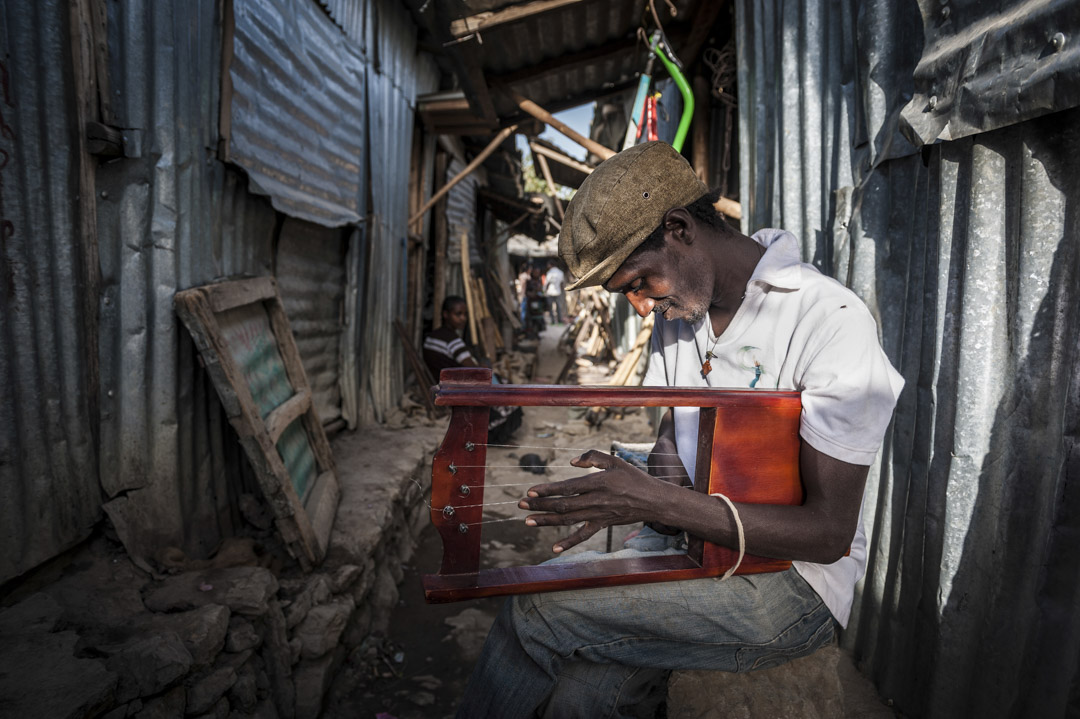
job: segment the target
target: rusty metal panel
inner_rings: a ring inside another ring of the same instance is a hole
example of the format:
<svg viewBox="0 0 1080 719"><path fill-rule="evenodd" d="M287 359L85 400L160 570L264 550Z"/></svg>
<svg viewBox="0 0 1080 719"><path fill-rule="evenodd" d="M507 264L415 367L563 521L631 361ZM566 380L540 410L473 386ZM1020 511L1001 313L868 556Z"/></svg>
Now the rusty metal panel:
<svg viewBox="0 0 1080 719"><path fill-rule="evenodd" d="M0 290L0 528L0 584L23 573L83 540L101 516L93 410L96 393L87 360L95 339L87 331L88 289L79 226L79 146L74 111L75 95L67 2L0 2L0 78Z"/></svg>
<svg viewBox="0 0 1080 719"><path fill-rule="evenodd" d="M343 326L343 305L345 297L345 248L346 230L327 228L291 218L284 222L279 236L275 267L279 290L312 391L314 406L321 422L327 424L341 417L342 411L340 340Z"/></svg>
<svg viewBox="0 0 1080 719"><path fill-rule="evenodd" d="M359 50L315 3L304 0L233 0L235 26L229 71L232 85L228 158L245 169L254 192L269 195L275 207L288 215L331 227L360 221L360 182L365 144L363 118L364 60Z"/></svg>

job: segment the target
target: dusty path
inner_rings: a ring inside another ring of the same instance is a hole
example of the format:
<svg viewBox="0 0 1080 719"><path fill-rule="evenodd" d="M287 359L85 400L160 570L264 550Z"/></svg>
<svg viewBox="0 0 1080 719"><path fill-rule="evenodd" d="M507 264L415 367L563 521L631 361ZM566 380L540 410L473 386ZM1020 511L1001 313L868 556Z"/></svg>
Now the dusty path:
<svg viewBox="0 0 1080 719"><path fill-rule="evenodd" d="M443 550L436 531L427 529L401 584L399 606L392 617L388 635L381 644L359 649L347 660L323 716L362 719L425 719L452 716L488 629L503 599L476 600L432 606L424 603L420 575L437 571ZM569 460L587 448L610 450L611 441L648 442L655 434L642 410L605 421L598 431L585 425L581 410L553 407L526 407L523 424L511 441L522 448L488 448L488 483L484 500L492 504L484 519L506 519L527 514L514 505L531 485L579 475L583 471L569 466ZM553 556L549 548L569 530L526 528L521 520L489 523L483 527L483 561L492 566L539 563ZM549 327L541 339L535 383L552 383L566 360L556 349L564 325ZM517 467L522 455L536 453L547 466L542 477ZM601 533L577 549L605 549L608 535ZM616 528L613 539L617 544L633 527ZM590 383L603 382L603 370L589 375ZM433 431L443 434L445 424Z"/></svg>

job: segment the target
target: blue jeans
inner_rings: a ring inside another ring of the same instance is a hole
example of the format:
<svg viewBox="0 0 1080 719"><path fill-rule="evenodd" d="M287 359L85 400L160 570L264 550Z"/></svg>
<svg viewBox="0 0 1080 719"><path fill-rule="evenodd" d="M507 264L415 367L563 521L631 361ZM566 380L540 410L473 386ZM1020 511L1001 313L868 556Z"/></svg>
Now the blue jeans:
<svg viewBox="0 0 1080 719"><path fill-rule="evenodd" d="M774 666L810 653L832 641L835 623L827 607L794 569L776 573L735 576L726 581L704 579L514 596L507 600L490 631L457 713L460 719L531 717L627 717L672 669L708 669L739 672ZM615 554L621 557L640 550L628 549Z"/></svg>

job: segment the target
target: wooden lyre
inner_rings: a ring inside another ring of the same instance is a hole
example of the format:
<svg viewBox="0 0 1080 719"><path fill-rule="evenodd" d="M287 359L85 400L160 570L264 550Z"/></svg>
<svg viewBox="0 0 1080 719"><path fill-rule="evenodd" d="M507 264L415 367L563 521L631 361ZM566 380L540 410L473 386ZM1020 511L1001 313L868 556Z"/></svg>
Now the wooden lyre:
<svg viewBox="0 0 1080 719"><path fill-rule="evenodd" d="M799 476L799 437L800 397L797 391L721 390L706 388L567 386L559 385L492 385L490 369L443 369L434 395L436 405L452 407L450 426L432 464L431 519L442 538L444 552L440 572L422 577L428 603L452 602L471 598L570 589L678 580L720 576L737 561L738 551L691 537L687 554L629 559L602 559L586 562L479 569L489 407L495 406L617 406L700 407L695 490L726 494L733 502L796 505L803 503L803 490ZM790 562L746 554L736 574L782 571L790 566Z"/></svg>

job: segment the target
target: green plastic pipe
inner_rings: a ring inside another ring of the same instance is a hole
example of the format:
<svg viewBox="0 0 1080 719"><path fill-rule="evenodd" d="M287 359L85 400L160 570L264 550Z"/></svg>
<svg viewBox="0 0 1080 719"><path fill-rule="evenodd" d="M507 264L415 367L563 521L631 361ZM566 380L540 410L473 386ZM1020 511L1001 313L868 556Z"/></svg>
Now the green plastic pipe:
<svg viewBox="0 0 1080 719"><path fill-rule="evenodd" d="M676 64L669 59L664 51L664 46L653 45L650 49L660 60L677 85L682 96L683 102L682 114L672 146L676 151L680 152L687 136L693 115L694 107L694 100L692 91L686 78Z"/></svg>

